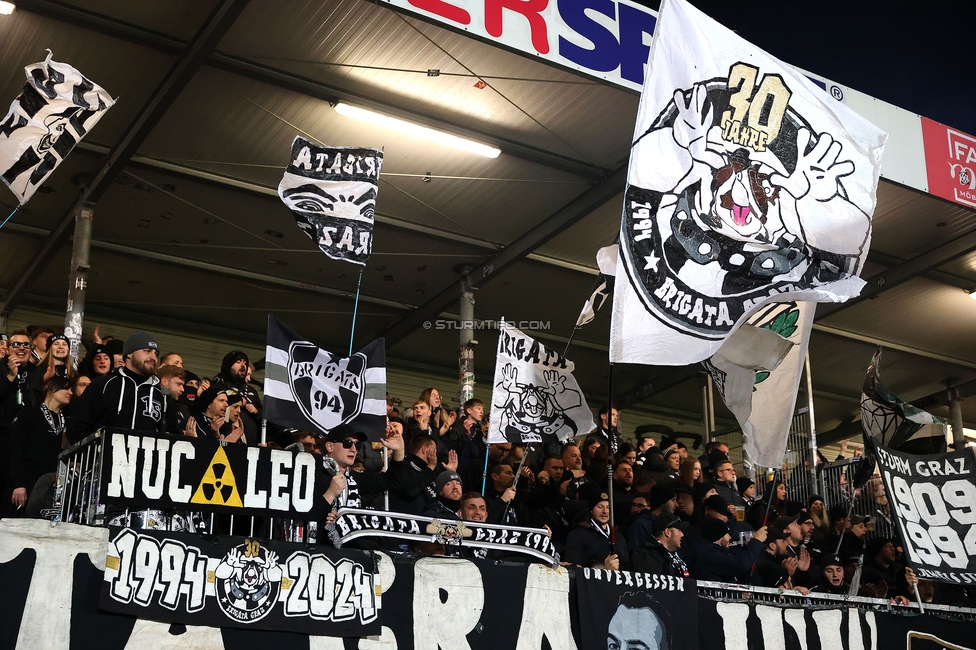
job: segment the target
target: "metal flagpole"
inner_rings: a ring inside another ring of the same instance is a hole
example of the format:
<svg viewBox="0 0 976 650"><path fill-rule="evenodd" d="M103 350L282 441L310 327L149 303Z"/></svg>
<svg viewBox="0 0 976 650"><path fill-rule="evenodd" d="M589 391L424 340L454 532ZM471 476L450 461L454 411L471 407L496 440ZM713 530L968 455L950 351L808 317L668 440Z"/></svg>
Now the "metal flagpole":
<svg viewBox="0 0 976 650"><path fill-rule="evenodd" d="M0 228L2 228L19 209L21 205L18 205L6 218L1 224L0 222Z"/></svg>
<svg viewBox="0 0 976 650"><path fill-rule="evenodd" d="M517 493L517 484L522 471L529 454L532 449L530 446L526 446L516 472L513 487ZM500 523L504 525L507 519L507 515L510 508L515 497L513 496L513 500L507 503L503 512L503 516Z"/></svg>
<svg viewBox="0 0 976 650"><path fill-rule="evenodd" d="M382 452L383 462L383 466L384 472L389 471L389 451L387 447L383 447ZM389 489L384 491L384 508L387 512L390 510Z"/></svg>
<svg viewBox="0 0 976 650"><path fill-rule="evenodd" d="M365 265L360 268L360 271L357 283L357 288L355 297L354 308L350 336L349 351L348 355L351 357L353 350L354 335L358 310L358 304L360 296L360 291L363 274L363 272Z"/></svg>
<svg viewBox="0 0 976 650"><path fill-rule="evenodd" d="M570 336L565 346L564 351L562 357L566 357L570 346L574 338L576 333L580 328L578 325L572 331Z"/></svg>
<svg viewBox="0 0 976 650"><path fill-rule="evenodd" d="M481 492L483 497L485 495L489 456L488 451L489 447L489 443L486 442L486 450L485 457L482 480L482 488Z"/></svg>
<svg viewBox="0 0 976 650"><path fill-rule="evenodd" d="M610 531L611 555L614 551L615 537L615 512L613 496L612 494L613 458L616 452L616 437L613 427L613 370L614 364L609 362L608 383L607 414L608 460L607 470L608 492L610 511Z"/></svg>

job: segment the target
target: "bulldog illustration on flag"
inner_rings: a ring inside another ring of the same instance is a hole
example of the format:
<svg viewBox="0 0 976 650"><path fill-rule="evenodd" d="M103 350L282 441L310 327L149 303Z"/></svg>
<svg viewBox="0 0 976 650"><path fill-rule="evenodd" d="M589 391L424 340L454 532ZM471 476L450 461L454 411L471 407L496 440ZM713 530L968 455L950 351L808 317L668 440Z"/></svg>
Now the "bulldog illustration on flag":
<svg viewBox="0 0 976 650"><path fill-rule="evenodd" d="M371 252L375 205L377 196L378 180L383 159L383 151L366 148L318 146L301 137L296 137L293 143L290 161L278 189L279 197L292 212L298 225L318 246L322 252L332 259L365 265Z"/></svg>
<svg viewBox="0 0 976 650"><path fill-rule="evenodd" d="M755 308L770 300L842 301L859 292L863 282L858 278L868 252L881 156L887 135L826 94L801 74L734 35L682 0L666 0L655 37L633 143L621 226L611 354L612 361L678 365L706 359Z"/></svg>

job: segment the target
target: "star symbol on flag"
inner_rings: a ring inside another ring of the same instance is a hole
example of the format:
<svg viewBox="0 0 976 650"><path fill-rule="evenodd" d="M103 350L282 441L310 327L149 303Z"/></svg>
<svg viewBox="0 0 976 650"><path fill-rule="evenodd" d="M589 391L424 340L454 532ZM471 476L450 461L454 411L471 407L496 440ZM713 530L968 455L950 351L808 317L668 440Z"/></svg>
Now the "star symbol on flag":
<svg viewBox="0 0 976 650"><path fill-rule="evenodd" d="M653 271L658 272L658 263L660 262L660 258L657 257L654 251L651 251L651 254L647 256L644 256L646 263L644 270L649 270L653 269Z"/></svg>

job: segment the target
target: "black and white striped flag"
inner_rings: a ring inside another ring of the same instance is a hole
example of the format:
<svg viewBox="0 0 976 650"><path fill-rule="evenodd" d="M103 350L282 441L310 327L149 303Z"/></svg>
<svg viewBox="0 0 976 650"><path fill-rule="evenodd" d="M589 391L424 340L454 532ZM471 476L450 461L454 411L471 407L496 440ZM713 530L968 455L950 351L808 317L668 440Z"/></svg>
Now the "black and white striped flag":
<svg viewBox="0 0 976 650"><path fill-rule="evenodd" d="M282 426L326 433L341 424L348 424L367 435L372 442L384 437L386 424L386 398L385 339L379 338L348 358L333 354L314 345L273 316L269 315L264 388L265 396L265 416L269 421Z"/></svg>
<svg viewBox="0 0 976 650"><path fill-rule="evenodd" d="M602 307L610 296L614 286L617 258L618 246L616 243L599 249L596 258L600 272L595 282L594 287L579 316L576 325L577 329L591 322L596 318L596 314Z"/></svg>
<svg viewBox="0 0 976 650"><path fill-rule="evenodd" d="M25 204L52 172L115 102L105 90L92 82L70 65L53 61L51 51L47 49L48 55L46 60L25 67L27 81L21 93L12 103L6 116L0 124L0 178L18 198L21 205Z"/></svg>
<svg viewBox="0 0 976 650"><path fill-rule="evenodd" d="M384 153L376 149L345 147L325 147L316 145L301 137L296 137L293 143L290 161L278 189L279 196L292 212L298 225L318 246L322 252L332 259L365 265L371 252L375 205L377 196L379 175Z"/></svg>

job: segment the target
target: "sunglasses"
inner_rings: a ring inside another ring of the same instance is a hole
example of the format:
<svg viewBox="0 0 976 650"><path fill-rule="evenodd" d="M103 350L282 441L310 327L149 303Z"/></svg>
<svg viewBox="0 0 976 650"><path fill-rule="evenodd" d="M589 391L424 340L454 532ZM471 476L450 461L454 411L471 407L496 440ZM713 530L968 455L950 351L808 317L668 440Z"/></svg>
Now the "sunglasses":
<svg viewBox="0 0 976 650"><path fill-rule="evenodd" d="M341 442L343 449L350 449L354 447L359 451L363 448L363 442L356 440L350 439L346 439Z"/></svg>
<svg viewBox="0 0 976 650"><path fill-rule="evenodd" d="M8 347L13 349L24 348L31 348L32 344L28 342L9 342Z"/></svg>

